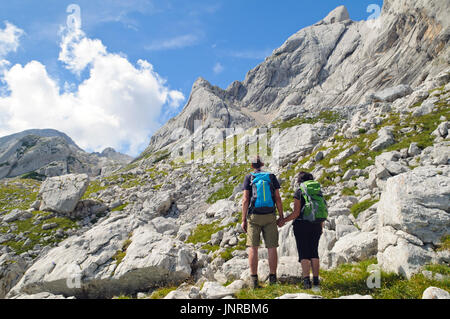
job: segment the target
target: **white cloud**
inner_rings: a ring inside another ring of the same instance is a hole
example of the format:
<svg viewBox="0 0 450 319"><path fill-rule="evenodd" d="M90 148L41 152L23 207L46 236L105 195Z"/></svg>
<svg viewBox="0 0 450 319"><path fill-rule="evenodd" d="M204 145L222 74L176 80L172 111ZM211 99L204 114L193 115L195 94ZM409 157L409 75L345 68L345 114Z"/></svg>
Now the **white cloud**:
<svg viewBox="0 0 450 319"><path fill-rule="evenodd" d="M9 92L0 96L0 136L9 134L32 128L53 128L67 133L83 148L90 151L100 151L107 147L112 147L135 156L149 143L149 135L159 127L158 119L165 104L176 109L185 98L181 92L169 89L166 81L157 74L149 62L140 60L134 65L123 56L109 52L99 39L88 39L80 29L65 33L62 39L59 58L69 70L77 74L86 69L89 70L89 77L77 86L66 83L60 84L50 77L44 65L37 61L31 61L24 66L17 64L6 70L2 79Z"/></svg>
<svg viewBox="0 0 450 319"><path fill-rule="evenodd" d="M25 32L9 22L5 22L5 28L0 30L0 59L6 57L7 54L11 52L16 52L19 45L20 38Z"/></svg>
<svg viewBox="0 0 450 319"><path fill-rule="evenodd" d="M83 70L89 65L94 62L95 59L104 57L107 53L105 47L100 40L96 39L93 40L86 37L83 31L79 29L76 29L70 32L63 31L64 34L60 45L61 49L59 56L59 60L65 63L68 69L79 74Z"/></svg>
<svg viewBox="0 0 450 319"><path fill-rule="evenodd" d="M218 64L217 62L213 68L213 72L216 74L219 74L223 72L224 71L224 67L219 61Z"/></svg>
<svg viewBox="0 0 450 319"><path fill-rule="evenodd" d="M178 36L173 38L156 41L146 46L145 45L145 49L149 51L158 51L165 50L178 49L187 47L195 45L199 42L200 38L198 35L192 34L188 34L186 35Z"/></svg>

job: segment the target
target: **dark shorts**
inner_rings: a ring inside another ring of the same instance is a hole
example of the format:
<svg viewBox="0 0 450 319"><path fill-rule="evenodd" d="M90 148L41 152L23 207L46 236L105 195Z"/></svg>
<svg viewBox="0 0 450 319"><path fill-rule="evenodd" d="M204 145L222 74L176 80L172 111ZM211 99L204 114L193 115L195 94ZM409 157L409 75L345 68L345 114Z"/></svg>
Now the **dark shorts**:
<svg viewBox="0 0 450 319"><path fill-rule="evenodd" d="M298 253L299 257L299 261L307 259L319 258L318 250L319 242L322 232L322 227L321 223L313 223L306 221L302 221L296 220L293 224L294 233L296 240Z"/></svg>

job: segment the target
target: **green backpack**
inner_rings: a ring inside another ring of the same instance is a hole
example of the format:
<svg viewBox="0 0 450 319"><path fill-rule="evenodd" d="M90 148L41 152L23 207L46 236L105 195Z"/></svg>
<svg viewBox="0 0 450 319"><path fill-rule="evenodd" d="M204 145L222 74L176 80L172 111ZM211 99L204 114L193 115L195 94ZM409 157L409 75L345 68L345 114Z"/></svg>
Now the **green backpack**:
<svg viewBox="0 0 450 319"><path fill-rule="evenodd" d="M326 202L321 191L321 187L319 182L313 180L309 180L301 184L300 188L306 204L302 208L300 218L311 222L321 222L327 219L328 215L327 203Z"/></svg>

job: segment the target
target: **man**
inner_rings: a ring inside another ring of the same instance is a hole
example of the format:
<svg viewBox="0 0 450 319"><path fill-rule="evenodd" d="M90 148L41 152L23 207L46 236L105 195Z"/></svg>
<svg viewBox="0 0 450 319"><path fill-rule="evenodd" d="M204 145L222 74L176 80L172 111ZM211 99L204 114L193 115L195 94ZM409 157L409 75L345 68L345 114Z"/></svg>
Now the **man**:
<svg viewBox="0 0 450 319"><path fill-rule="evenodd" d="M277 280L276 274L278 259L277 253L278 241L278 229L277 224L284 219L282 202L279 191L280 185L275 175L262 172L261 170L264 164L259 156L252 159L251 167L255 170L253 173L246 176L244 180L243 188L242 221L242 227L247 234L247 240L248 254L251 278L251 287L255 288L259 287L257 271L258 269L258 250L260 243L260 235L263 234L264 242L268 251L270 276L269 277L269 284L275 284ZM271 203L272 207L258 207L258 202L264 201ZM275 205L278 211L280 219L277 222L275 211ZM260 185L263 185L258 189L255 188Z"/></svg>

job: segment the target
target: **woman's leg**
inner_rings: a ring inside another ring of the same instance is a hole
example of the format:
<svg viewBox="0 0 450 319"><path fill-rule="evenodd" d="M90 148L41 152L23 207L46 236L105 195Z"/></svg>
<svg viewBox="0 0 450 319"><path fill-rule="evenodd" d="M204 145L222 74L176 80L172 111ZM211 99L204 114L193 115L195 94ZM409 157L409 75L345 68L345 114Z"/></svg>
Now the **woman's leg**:
<svg viewBox="0 0 450 319"><path fill-rule="evenodd" d="M311 261L308 259L302 259L301 262L302 270L302 274L304 278L308 277L308 278L310 277L311 265Z"/></svg>
<svg viewBox="0 0 450 319"><path fill-rule="evenodd" d="M316 277L320 276L319 275L320 266L320 262L319 258L312 258L311 260L313 276Z"/></svg>
<svg viewBox="0 0 450 319"><path fill-rule="evenodd" d="M315 284L318 284L318 280L320 269L320 263L318 249L320 239L322 232L322 225L320 224L313 224L311 236L312 239L311 244L311 258L312 270Z"/></svg>

